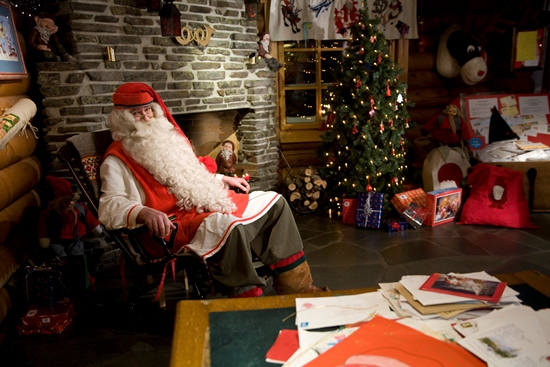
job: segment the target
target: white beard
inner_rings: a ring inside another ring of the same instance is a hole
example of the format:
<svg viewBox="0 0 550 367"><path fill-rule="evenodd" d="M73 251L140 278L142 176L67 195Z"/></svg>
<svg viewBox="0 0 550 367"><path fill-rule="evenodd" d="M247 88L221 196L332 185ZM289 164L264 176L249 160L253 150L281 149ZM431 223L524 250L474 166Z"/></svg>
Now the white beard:
<svg viewBox="0 0 550 367"><path fill-rule="evenodd" d="M47 43L49 43L50 37L54 32L50 32L47 28L43 27L36 26L35 28L36 28L40 35L42 40Z"/></svg>
<svg viewBox="0 0 550 367"><path fill-rule="evenodd" d="M228 160L232 157L233 153L228 150L224 149L221 149L220 153L222 157L224 160Z"/></svg>
<svg viewBox="0 0 550 367"><path fill-rule="evenodd" d="M263 48L266 52L267 53L271 52L270 51L269 49L270 41L260 41L261 44Z"/></svg>
<svg viewBox="0 0 550 367"><path fill-rule="evenodd" d="M151 173L158 182L167 187L169 193L173 194L178 201L177 205L182 209L190 210L195 207L198 213L213 212L231 213L237 207L228 196L228 192L223 183L215 178L198 160L190 144L163 115L159 105L152 104L156 116L163 116L153 118L146 122L142 121L136 122L127 110L114 110L109 117L109 121L114 139L120 140L125 152L144 168Z"/></svg>

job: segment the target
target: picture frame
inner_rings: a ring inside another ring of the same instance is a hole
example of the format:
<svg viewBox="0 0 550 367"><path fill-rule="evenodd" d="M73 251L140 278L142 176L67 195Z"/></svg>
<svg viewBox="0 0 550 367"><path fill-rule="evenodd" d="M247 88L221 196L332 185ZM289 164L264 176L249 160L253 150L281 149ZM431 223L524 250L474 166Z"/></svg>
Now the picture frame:
<svg viewBox="0 0 550 367"><path fill-rule="evenodd" d="M0 29L4 30L0 34L0 80L21 79L27 77L27 72L20 45L14 21L14 14L11 5L3 1L0 1Z"/></svg>
<svg viewBox="0 0 550 367"><path fill-rule="evenodd" d="M514 27L513 34L513 44L511 66L511 71L522 69L542 69L544 62L544 58L546 46L547 34L547 29L543 28L520 30Z"/></svg>

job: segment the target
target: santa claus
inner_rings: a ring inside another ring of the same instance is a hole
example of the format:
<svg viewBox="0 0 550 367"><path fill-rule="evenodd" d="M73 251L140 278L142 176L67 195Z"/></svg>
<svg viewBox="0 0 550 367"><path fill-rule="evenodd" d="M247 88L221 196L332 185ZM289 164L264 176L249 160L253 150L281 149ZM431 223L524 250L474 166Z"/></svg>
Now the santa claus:
<svg viewBox="0 0 550 367"><path fill-rule="evenodd" d="M310 270L304 254L302 242L291 211L285 199L275 192L256 191L249 194L249 183L243 178L212 174L197 158L191 145L156 92L150 87L141 83L127 83L118 88L113 96L114 108L108 120L114 142L109 148L100 169L102 180L102 194L99 207L99 219L109 229L132 228L145 225L158 237L167 237L178 223L178 229L172 253L180 254L184 251L192 251L208 264L212 278L219 291L232 297L259 296L266 281L257 275L252 260L252 253L273 270L275 290L281 294L321 291L313 285ZM237 188L244 194L238 194L228 188Z"/></svg>

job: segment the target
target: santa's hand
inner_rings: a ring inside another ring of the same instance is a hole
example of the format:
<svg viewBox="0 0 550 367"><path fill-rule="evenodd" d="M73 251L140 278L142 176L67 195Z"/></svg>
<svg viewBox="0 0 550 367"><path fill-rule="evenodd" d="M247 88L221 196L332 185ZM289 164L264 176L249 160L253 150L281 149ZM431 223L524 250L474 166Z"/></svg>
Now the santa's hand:
<svg viewBox="0 0 550 367"><path fill-rule="evenodd" d="M163 238L169 235L172 229L176 229L174 225L169 219L166 213L156 210L151 208L145 207L139 213L137 217L137 223L144 223L152 231L154 235L158 237Z"/></svg>
<svg viewBox="0 0 550 367"><path fill-rule="evenodd" d="M235 177L223 176L222 181L229 185L229 186L240 190L245 193L248 193L250 186L248 182L248 181L243 178Z"/></svg>

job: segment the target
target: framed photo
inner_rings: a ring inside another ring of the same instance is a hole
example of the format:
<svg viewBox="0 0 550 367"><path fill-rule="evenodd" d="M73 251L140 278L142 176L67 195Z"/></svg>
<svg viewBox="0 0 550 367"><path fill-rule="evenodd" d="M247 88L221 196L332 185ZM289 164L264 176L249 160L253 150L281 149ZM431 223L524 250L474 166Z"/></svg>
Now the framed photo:
<svg viewBox="0 0 550 367"><path fill-rule="evenodd" d="M0 80L11 79L20 79L27 76L27 73L16 30L14 20L14 15L11 7L7 2L0 1Z"/></svg>
<svg viewBox="0 0 550 367"><path fill-rule="evenodd" d="M547 28L537 28L539 29L525 30L520 30L514 29L513 36L512 65L512 71L514 70L528 68L541 69L544 64L544 57L546 45L547 33Z"/></svg>

